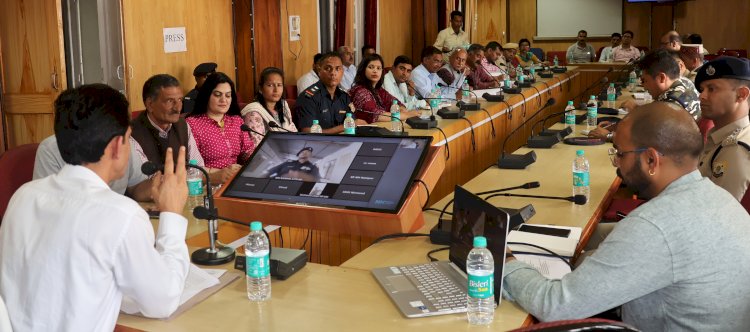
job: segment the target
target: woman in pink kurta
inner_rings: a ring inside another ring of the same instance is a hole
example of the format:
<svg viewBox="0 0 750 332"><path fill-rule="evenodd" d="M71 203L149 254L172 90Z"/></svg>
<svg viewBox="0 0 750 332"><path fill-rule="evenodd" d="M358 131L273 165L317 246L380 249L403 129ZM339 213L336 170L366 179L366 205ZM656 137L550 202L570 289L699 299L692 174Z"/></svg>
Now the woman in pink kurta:
<svg viewBox="0 0 750 332"><path fill-rule="evenodd" d="M209 171L217 171L224 170L232 173L237 171L242 163L246 161L254 150L254 145L248 134L241 130L242 120L237 100L234 84L226 74L220 72L209 75L199 91L193 112L187 116L186 121L190 126L199 150Z"/></svg>
<svg viewBox="0 0 750 332"><path fill-rule="evenodd" d="M352 88L348 92L351 98L356 111L356 117L370 123L382 121L387 122L391 121L390 107L395 99L400 107L400 117L402 120L413 116L418 116L420 112L412 111L406 111L405 106L383 88L383 61L381 56L377 54L373 54L365 57L359 64Z"/></svg>

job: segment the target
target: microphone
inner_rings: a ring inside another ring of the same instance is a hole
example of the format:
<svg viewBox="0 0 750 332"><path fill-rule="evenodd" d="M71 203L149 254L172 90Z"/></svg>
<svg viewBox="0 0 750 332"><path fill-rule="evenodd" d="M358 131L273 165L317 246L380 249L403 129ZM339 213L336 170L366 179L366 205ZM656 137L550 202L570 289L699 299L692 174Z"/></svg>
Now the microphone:
<svg viewBox="0 0 750 332"><path fill-rule="evenodd" d="M496 102L500 102L504 100L504 98L503 91L502 86L499 91L499 95L493 95L487 92L486 92L481 96L487 101ZM485 73L498 83L498 88L502 85L499 80L495 77L490 74L481 64L478 60L477 66L481 68Z"/></svg>
<svg viewBox="0 0 750 332"><path fill-rule="evenodd" d="M406 122L411 128L416 129L429 129L438 127L437 125L437 121L433 112L432 106L430 106L430 114L431 114L429 119L423 119L420 117L411 117L406 120ZM428 102L431 100L443 100L441 99L450 100L456 100L452 98L424 98L415 88L415 93L419 96L421 100L427 100Z"/></svg>
<svg viewBox="0 0 750 332"><path fill-rule="evenodd" d="M261 136L265 136L265 134L263 134L252 129L246 124L242 124L240 128L242 132L243 131L248 132L248 134L253 133L257 134ZM252 141L252 136L250 138Z"/></svg>
<svg viewBox="0 0 750 332"><path fill-rule="evenodd" d="M520 197L546 199L563 200L567 201L572 202L578 205L582 205L586 204L587 200L586 195L576 195L565 197L552 196L534 195L528 195L509 193L497 193L486 197L485 200L489 200L489 199L497 196Z"/></svg>
<svg viewBox="0 0 750 332"><path fill-rule="evenodd" d="M450 244L450 236L452 224L452 220L444 220L443 216L448 208L453 204L454 200L453 197L444 207L440 213L437 225L432 228L430 232L430 239L433 244ZM530 204L521 209L515 209L501 208L511 215L510 222L513 228L530 219L535 213L533 206ZM492 190L476 193L476 196L519 189L531 189L540 187L540 183L537 181L533 181L521 185L499 189Z"/></svg>
<svg viewBox="0 0 750 332"><path fill-rule="evenodd" d="M475 96L475 103L466 103L462 101L457 101L456 105L462 110L477 110L481 109L481 107L478 100L478 96L474 91L470 90L467 91L471 93ZM439 82L438 86L445 88L449 88L455 90L462 90L462 88L455 87L444 84Z"/></svg>
<svg viewBox="0 0 750 332"><path fill-rule="evenodd" d="M564 109L563 111L554 113L549 115L538 121L532 125L532 135L537 124L542 123L542 130L539 134L540 136L544 136L557 135L561 138L565 137L572 133L572 130L569 126L564 129L560 130L549 130L545 129L545 124L548 119L565 114L566 112ZM582 119L585 118L585 115L580 118ZM575 122L578 123L578 121Z"/></svg>
<svg viewBox="0 0 750 332"><path fill-rule="evenodd" d="M536 159L536 155L534 151L530 151L524 155L515 155L511 154L507 155L505 153L505 147L508 141L518 130L522 128L538 114L544 109L552 105L556 102L554 98L550 98L544 105L520 125L508 134L503 142L501 150L501 154L497 163L498 167L502 169L523 169L537 160Z"/></svg>
<svg viewBox="0 0 750 332"><path fill-rule="evenodd" d="M368 131L373 132L371 133L358 132L357 134L362 135L367 135L372 134L376 135L397 136L408 136L408 133L403 130L405 127L404 121L401 120L400 117L397 117L383 113L379 113L368 111L361 109L357 109L356 111L374 115L379 116L387 116L391 118L391 120L395 119L401 122L402 130L401 132L395 132L386 128L378 127L362 126L358 126L357 129L359 131L359 128L374 128Z"/></svg>
<svg viewBox="0 0 750 332"><path fill-rule="evenodd" d="M279 129L286 132L293 132L284 128L274 121L269 121L268 124L268 126L272 128Z"/></svg>
<svg viewBox="0 0 750 332"><path fill-rule="evenodd" d="M585 96L592 88L605 84L609 82L609 79L606 75L610 73L613 69L611 66L608 71L600 79L593 83L580 93L571 99L571 100L575 100L582 96ZM583 102L583 100L580 101Z"/></svg>

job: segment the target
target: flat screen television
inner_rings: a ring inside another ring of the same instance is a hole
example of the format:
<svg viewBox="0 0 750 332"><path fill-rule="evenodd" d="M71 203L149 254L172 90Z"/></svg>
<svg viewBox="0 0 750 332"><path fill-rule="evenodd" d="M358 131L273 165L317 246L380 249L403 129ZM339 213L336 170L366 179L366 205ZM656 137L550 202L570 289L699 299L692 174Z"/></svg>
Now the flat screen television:
<svg viewBox="0 0 750 332"><path fill-rule="evenodd" d="M249 161L241 169L238 174L229 184L222 196L227 197L319 206L328 206L351 209L392 213L397 213L407 196L413 181L428 151L432 138L415 136L405 137L376 137L269 132L255 150Z"/></svg>

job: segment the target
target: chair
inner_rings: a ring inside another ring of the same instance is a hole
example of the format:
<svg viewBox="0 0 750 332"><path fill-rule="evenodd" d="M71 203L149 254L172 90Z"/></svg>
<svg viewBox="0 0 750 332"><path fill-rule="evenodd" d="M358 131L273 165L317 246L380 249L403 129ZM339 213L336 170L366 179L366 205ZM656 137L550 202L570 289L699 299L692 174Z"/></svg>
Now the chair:
<svg viewBox="0 0 750 332"><path fill-rule="evenodd" d="M748 190L743 197L740 202L743 207L750 213L750 190Z"/></svg>
<svg viewBox="0 0 750 332"><path fill-rule="evenodd" d="M636 46L640 51L644 53L648 53L649 49L648 47L644 46Z"/></svg>
<svg viewBox="0 0 750 332"><path fill-rule="evenodd" d="M604 47L600 47L596 52L596 59L598 62L601 58L601 55L603 51L603 49L606 47L602 46Z"/></svg>
<svg viewBox="0 0 750 332"><path fill-rule="evenodd" d="M36 152L38 147L37 143L23 145L10 149L0 156L0 183L4 184L0 188L0 218L4 215L10 199L16 190L23 184L32 180L35 157Z"/></svg>
<svg viewBox="0 0 750 332"><path fill-rule="evenodd" d="M132 111L131 114L131 119L136 119L139 115L145 111L146 110L140 110L136 111Z"/></svg>
<svg viewBox="0 0 750 332"><path fill-rule="evenodd" d="M384 75L391 71L392 67L388 66L390 67L387 67L383 68L383 75Z"/></svg>
<svg viewBox="0 0 750 332"><path fill-rule="evenodd" d="M286 99L288 100L291 99L297 99L299 93L296 85L286 85L285 88Z"/></svg>
<svg viewBox="0 0 750 332"><path fill-rule="evenodd" d="M704 60L707 61L711 61L721 56L717 54L708 54L704 56Z"/></svg>
<svg viewBox="0 0 750 332"><path fill-rule="evenodd" d="M12 332L12 328L9 316L7 310L7 308L1 296L0 297L0 331L3 331Z"/></svg>
<svg viewBox="0 0 750 332"><path fill-rule="evenodd" d="M510 332L527 332L536 331L551 332L574 331L597 331L606 330L629 331L640 331L622 322L605 319L593 318L587 318L589 319L571 320L567 320L539 323L523 328L513 330Z"/></svg>
<svg viewBox="0 0 750 332"><path fill-rule="evenodd" d="M545 58L543 49L539 48L530 48L530 51L541 61L545 61Z"/></svg>
<svg viewBox="0 0 750 332"><path fill-rule="evenodd" d="M723 55L732 56L736 57L747 58L747 50L745 49L733 49L721 48L718 52L717 50L717 55Z"/></svg>
<svg viewBox="0 0 750 332"><path fill-rule="evenodd" d="M550 59L548 60L551 64L552 63L555 56L557 56L558 60L558 64L561 66L565 66L567 65L566 56L567 51L548 51L546 54L546 59Z"/></svg>

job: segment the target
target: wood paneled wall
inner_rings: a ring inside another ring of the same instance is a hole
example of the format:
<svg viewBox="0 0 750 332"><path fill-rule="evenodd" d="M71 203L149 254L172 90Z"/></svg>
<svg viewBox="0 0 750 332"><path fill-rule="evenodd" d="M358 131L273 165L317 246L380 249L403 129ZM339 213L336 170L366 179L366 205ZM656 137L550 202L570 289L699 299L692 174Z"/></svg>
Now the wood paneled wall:
<svg viewBox="0 0 750 332"><path fill-rule="evenodd" d="M651 3L625 3L623 10L623 18L624 30L630 30L634 32L633 45L646 46L652 48L650 45Z"/></svg>
<svg viewBox="0 0 750 332"><path fill-rule="evenodd" d="M409 1L395 0L380 0L378 11L379 15L380 49L379 51L385 62L384 67L390 67L393 63L395 57L401 55L411 55L412 49L411 39L412 33L412 5Z"/></svg>
<svg viewBox="0 0 750 332"><path fill-rule="evenodd" d="M186 93L196 84L192 74L194 68L197 64L205 62L214 62L218 64L217 70L225 73L234 80L235 74L235 58L232 25L232 0L193 0L188 2L181 0L122 0L122 8L126 62L129 68L127 81L128 99L131 104L131 111L144 109L141 92L143 83L154 74L165 73L171 74L180 80L183 89ZM163 27L186 27L187 52L164 53L163 42Z"/></svg>
<svg viewBox="0 0 750 332"><path fill-rule="evenodd" d="M695 0L676 3L673 12L677 31L684 35L694 33L701 34L705 47L711 52L715 52L719 49L725 47L729 49L750 49L750 1L746 0Z"/></svg>
<svg viewBox="0 0 750 332"><path fill-rule="evenodd" d="M507 16L506 14L507 6L506 0L477 0L477 21L476 32L472 37L471 43L478 43L484 45L491 41L497 41L502 44L506 42Z"/></svg>
<svg viewBox="0 0 750 332"><path fill-rule="evenodd" d="M319 52L318 45L318 9L316 0L281 1L281 22L282 54L285 76L285 84L291 85L296 84L296 80L305 73L311 70L314 56ZM288 15L299 15L301 20L301 36L299 41L289 41L288 22Z"/></svg>

